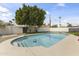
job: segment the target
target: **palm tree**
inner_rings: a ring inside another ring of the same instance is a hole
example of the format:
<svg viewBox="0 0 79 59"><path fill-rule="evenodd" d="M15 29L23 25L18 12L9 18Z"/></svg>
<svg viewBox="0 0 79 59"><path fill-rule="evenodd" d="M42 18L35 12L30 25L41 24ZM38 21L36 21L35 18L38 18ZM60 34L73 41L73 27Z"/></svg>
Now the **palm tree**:
<svg viewBox="0 0 79 59"><path fill-rule="evenodd" d="M12 19L12 21L15 21L15 19Z"/></svg>
<svg viewBox="0 0 79 59"><path fill-rule="evenodd" d="M59 16L59 27L61 27L61 16Z"/></svg>
<svg viewBox="0 0 79 59"><path fill-rule="evenodd" d="M13 23L10 19L9 24L9 25L13 25Z"/></svg>

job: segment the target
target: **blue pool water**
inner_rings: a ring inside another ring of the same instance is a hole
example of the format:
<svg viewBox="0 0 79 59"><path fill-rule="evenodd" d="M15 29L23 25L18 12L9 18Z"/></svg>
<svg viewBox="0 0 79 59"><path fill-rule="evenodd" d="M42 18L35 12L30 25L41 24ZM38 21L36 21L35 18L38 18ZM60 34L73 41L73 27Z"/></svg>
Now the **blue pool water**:
<svg viewBox="0 0 79 59"><path fill-rule="evenodd" d="M11 42L14 46L23 47L27 47L40 46L49 47L55 44L66 37L68 35L61 33L62 34L58 33L43 33L39 34L33 34L35 35L26 36L19 38L16 39Z"/></svg>

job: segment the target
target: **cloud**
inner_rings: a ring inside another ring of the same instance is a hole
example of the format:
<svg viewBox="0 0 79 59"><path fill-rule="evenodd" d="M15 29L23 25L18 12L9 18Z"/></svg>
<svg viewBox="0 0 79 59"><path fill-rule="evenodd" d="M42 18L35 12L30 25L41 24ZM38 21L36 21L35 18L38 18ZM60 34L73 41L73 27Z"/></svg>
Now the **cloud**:
<svg viewBox="0 0 79 59"><path fill-rule="evenodd" d="M58 3L57 6L65 7L65 3Z"/></svg>
<svg viewBox="0 0 79 59"><path fill-rule="evenodd" d="M2 20L6 22L8 22L12 17L12 13L8 8L1 6L0 7L0 20Z"/></svg>
<svg viewBox="0 0 79 59"><path fill-rule="evenodd" d="M79 17L77 16L73 16L75 17L70 17L70 18L66 20L70 21L68 22L75 25L79 25Z"/></svg>
<svg viewBox="0 0 79 59"><path fill-rule="evenodd" d="M61 23L64 24L71 23L69 24L75 25L79 25L79 17L77 16L73 16L75 17L67 17L63 19L62 19Z"/></svg>
<svg viewBox="0 0 79 59"><path fill-rule="evenodd" d="M46 10L46 14L49 15L50 13L50 12Z"/></svg>
<svg viewBox="0 0 79 59"><path fill-rule="evenodd" d="M8 12L8 9L1 6L0 7L0 12L4 13Z"/></svg>

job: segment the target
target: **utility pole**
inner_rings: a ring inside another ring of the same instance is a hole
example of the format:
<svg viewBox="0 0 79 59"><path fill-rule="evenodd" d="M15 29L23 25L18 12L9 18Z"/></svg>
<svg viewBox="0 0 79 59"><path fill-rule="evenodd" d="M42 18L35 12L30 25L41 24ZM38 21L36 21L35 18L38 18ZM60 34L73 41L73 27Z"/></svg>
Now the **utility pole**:
<svg viewBox="0 0 79 59"><path fill-rule="evenodd" d="M49 15L49 25L51 28L51 15Z"/></svg>

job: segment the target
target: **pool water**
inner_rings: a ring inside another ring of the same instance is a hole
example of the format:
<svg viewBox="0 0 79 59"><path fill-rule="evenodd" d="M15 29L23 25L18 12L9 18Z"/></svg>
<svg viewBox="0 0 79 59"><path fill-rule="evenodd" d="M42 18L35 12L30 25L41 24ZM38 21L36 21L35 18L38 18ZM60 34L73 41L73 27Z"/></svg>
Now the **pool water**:
<svg viewBox="0 0 79 59"><path fill-rule="evenodd" d="M58 33L42 33L40 34L36 34L28 36L26 36L19 38L16 39L11 42L12 44L12 45L20 47L29 47L40 46L49 47L55 44L66 37L68 35L61 33L62 34Z"/></svg>

